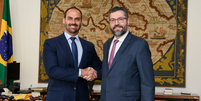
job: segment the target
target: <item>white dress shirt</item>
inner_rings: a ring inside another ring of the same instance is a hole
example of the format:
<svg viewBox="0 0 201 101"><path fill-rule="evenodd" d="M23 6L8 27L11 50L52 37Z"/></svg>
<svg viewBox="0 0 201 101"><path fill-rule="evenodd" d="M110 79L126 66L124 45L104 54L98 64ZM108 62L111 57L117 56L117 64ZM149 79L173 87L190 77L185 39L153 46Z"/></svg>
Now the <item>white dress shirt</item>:
<svg viewBox="0 0 201 101"><path fill-rule="evenodd" d="M75 42L77 47L78 55L78 66L79 68L79 64L80 64L83 52L83 49L78 35L74 36L76 37ZM67 40L70 47L72 53L72 45L71 47L72 40L69 38L72 37L72 36L65 32L64 33L64 34ZM81 76L81 69L79 69L79 76Z"/></svg>
<svg viewBox="0 0 201 101"><path fill-rule="evenodd" d="M122 44L124 40L128 34L129 31L128 31L118 39L115 37L113 39L110 46L108 60L108 64L109 62L111 51L114 43L114 39L115 41L116 39L120 41L116 44L114 55L114 59L117 52Z"/></svg>

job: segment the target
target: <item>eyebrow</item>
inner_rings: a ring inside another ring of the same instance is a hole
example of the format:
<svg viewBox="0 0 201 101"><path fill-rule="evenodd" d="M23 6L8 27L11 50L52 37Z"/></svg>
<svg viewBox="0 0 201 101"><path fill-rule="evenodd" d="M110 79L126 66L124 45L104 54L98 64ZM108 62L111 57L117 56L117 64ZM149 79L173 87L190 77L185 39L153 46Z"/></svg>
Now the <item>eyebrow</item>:
<svg viewBox="0 0 201 101"><path fill-rule="evenodd" d="M75 19L81 19L81 17L75 17ZM68 16L66 17L68 18L72 18L74 17Z"/></svg>

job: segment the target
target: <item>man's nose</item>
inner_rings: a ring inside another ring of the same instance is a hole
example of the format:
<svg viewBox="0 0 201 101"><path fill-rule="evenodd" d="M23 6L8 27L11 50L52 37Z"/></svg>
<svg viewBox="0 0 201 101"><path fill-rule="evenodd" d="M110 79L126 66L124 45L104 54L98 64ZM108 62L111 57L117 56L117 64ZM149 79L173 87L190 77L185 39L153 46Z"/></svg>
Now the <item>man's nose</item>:
<svg viewBox="0 0 201 101"><path fill-rule="evenodd" d="M115 20L115 25L119 25L119 21L117 20Z"/></svg>
<svg viewBox="0 0 201 101"><path fill-rule="evenodd" d="M74 25L76 23L75 19L73 19L72 22Z"/></svg>

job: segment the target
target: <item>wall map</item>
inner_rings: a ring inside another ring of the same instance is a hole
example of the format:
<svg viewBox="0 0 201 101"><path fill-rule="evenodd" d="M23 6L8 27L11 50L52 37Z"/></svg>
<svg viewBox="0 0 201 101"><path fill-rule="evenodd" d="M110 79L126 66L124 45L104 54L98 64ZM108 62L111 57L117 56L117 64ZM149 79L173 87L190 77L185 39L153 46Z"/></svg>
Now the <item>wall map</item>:
<svg viewBox="0 0 201 101"><path fill-rule="evenodd" d="M107 39L113 36L110 30L109 26L109 22L108 15L110 10L115 6L121 6L127 9L129 16L130 21L129 28L130 32L135 35L143 38L147 40L149 44L152 55L152 60L154 64L155 81L155 85L163 87L167 86L172 87L185 87L185 62L186 44L187 10L187 0L41 0L41 14L40 37L40 48L39 73L38 82L41 83L48 82L48 77L45 72L42 59L43 49L43 44L46 39L49 38L55 37L63 33L64 29L63 20L64 13L67 8L74 6L78 7L83 13L83 25L80 30L79 36L87 40L92 42L95 46L97 53L102 61L103 55L103 45ZM100 85L101 81L100 80L96 80L95 83Z"/></svg>

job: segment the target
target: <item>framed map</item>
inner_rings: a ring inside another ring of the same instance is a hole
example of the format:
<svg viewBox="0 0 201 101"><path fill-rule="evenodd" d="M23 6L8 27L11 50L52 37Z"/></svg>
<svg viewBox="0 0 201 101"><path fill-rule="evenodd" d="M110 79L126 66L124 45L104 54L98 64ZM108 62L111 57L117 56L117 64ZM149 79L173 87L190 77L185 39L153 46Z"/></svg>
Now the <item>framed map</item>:
<svg viewBox="0 0 201 101"><path fill-rule="evenodd" d="M109 18L108 20L109 11L115 6L121 6L127 9L129 16L129 20L130 22L129 27L129 31L133 34L137 36L141 37L148 41L152 55L153 66L155 77L155 85L162 87L185 87L185 74L186 46L187 12L187 0L41 0L41 5L40 46L39 71L38 82L41 83L48 82L48 77L45 72L42 58L44 41L48 38L56 37L64 32L64 26L62 22L65 10L70 7L75 6L81 10L83 14L83 25L80 30L79 36L93 43L100 59L102 60L103 56L102 49L103 51L103 45L107 39L113 36L110 30L109 25ZM101 84L101 80L96 80L94 84Z"/></svg>

